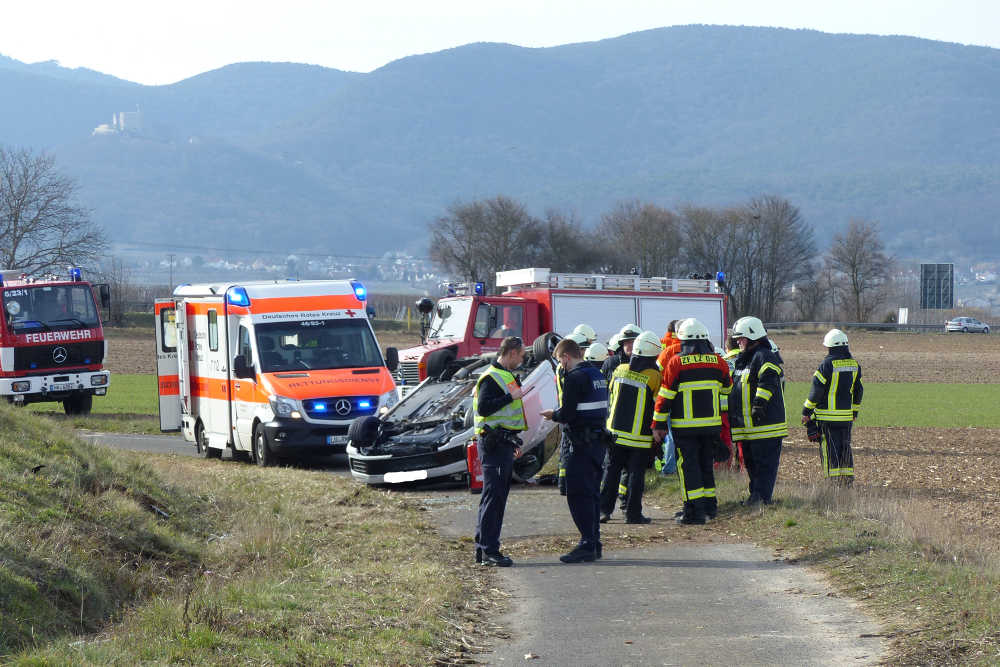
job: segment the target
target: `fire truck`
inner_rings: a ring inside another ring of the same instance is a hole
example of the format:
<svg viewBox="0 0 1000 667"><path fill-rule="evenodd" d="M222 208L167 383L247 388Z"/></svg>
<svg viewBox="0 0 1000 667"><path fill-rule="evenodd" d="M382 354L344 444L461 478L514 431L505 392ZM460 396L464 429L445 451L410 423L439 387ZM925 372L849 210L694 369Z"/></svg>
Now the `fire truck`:
<svg viewBox="0 0 1000 667"><path fill-rule="evenodd" d="M448 284L449 295L434 304L429 298L418 301L418 308L424 315L421 345L401 351L397 382L404 394L428 377L437 377L453 360L498 350L501 340L507 336L518 336L528 344L547 332L568 333L579 323L591 324L600 339L605 341L625 324L633 323L662 335L671 320L692 317L698 318L708 327L714 345L722 345L726 327L726 297L718 279L692 279L614 275L557 273L547 268L527 268L496 273L496 286L504 292L495 296L486 295L483 283Z"/></svg>
<svg viewBox="0 0 1000 667"><path fill-rule="evenodd" d="M32 277L18 271L0 270L3 307L0 316L2 327L0 334L0 394L13 404L18 406L40 402L62 402L66 415L90 414L94 395L106 395L111 374L102 368L107 352L101 320L95 299L94 290L99 292L102 308L111 304L108 284L93 285L83 280L80 268L70 267L67 276L48 275Z"/></svg>
<svg viewBox="0 0 1000 667"><path fill-rule="evenodd" d="M234 456L266 466L284 459L310 454L344 453L349 425L356 418L377 414L397 403L397 393L391 372L399 361L395 348L388 348L383 356L366 312L366 287L354 280L316 280L308 281L259 281L178 286L170 298L155 300L158 386L161 431L180 431L206 458L219 458L228 447Z"/></svg>

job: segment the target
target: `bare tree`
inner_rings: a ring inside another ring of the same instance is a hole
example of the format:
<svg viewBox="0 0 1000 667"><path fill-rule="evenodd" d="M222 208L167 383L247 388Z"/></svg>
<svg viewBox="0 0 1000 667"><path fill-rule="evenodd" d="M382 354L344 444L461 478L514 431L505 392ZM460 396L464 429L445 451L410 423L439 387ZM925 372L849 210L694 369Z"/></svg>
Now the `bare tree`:
<svg viewBox="0 0 1000 667"><path fill-rule="evenodd" d="M588 233L573 215L551 209L546 212L545 218L540 224L540 242L536 259L538 265L551 268L556 271L575 272L589 272L608 262L608 254L604 244L592 233Z"/></svg>
<svg viewBox="0 0 1000 667"><path fill-rule="evenodd" d="M610 212L604 215L598 231L605 249L612 258L612 270L623 273L634 267L643 276L667 276L678 269L681 243L681 226L677 214L652 204L642 204L637 201L621 202Z"/></svg>
<svg viewBox="0 0 1000 667"><path fill-rule="evenodd" d="M829 261L832 268L844 275L848 293L847 296L857 322L864 322L868 320L885 299L884 287L890 276L892 261L884 252L884 245L879 235L877 222L862 220L851 220L845 233L836 235L829 253Z"/></svg>
<svg viewBox="0 0 1000 667"><path fill-rule="evenodd" d="M33 273L64 268L68 264L91 264L100 256L107 244L102 230L90 220L88 211L75 202L76 183L56 170L54 157L44 153L37 154L27 149L8 149L0 146L0 266Z"/></svg>
<svg viewBox="0 0 1000 667"><path fill-rule="evenodd" d="M100 281L109 284L111 295L109 322L114 326L126 326L126 314L131 309L135 308L146 299L143 289L135 283L131 271L119 257L112 257L103 264L103 270L97 274Z"/></svg>
<svg viewBox="0 0 1000 667"><path fill-rule="evenodd" d="M791 293L791 300L794 316L799 321L808 322L817 321L827 296L821 277L817 276L794 284Z"/></svg>
<svg viewBox="0 0 1000 667"><path fill-rule="evenodd" d="M496 198L464 204L456 204L449 208L448 213L430 224L431 240L430 257L446 269L467 279L484 281L494 289L496 272L530 265L539 251L541 233L539 221L528 213L523 205L505 196L497 196Z"/></svg>

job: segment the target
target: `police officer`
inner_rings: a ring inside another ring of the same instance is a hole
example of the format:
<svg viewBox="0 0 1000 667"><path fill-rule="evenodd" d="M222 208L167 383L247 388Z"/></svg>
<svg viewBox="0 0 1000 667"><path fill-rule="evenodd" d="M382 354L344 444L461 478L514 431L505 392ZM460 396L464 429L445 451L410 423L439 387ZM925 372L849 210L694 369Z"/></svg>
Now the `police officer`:
<svg viewBox="0 0 1000 667"><path fill-rule="evenodd" d="M560 442L559 455L559 463L557 481L557 485L560 495L567 496L566 483L566 468L565 461L567 453L566 448L567 444L565 438ZM556 378L557 400L561 403L567 370L561 363L557 363L556 370ZM574 341L582 349L587 348L589 344L587 340L585 331L580 331L581 327L588 327L584 323L576 327L573 332L566 336L566 339Z"/></svg>
<svg viewBox="0 0 1000 667"><path fill-rule="evenodd" d="M562 424L563 443L566 453L566 478L567 498L571 516L581 535L578 545L559 559L565 563L590 562L602 556L598 515L600 475L608 438L604 426L608 411L607 383L599 370L583 361L580 346L569 337L557 343L554 353L559 362L567 371L559 409L540 412L543 417Z"/></svg>
<svg viewBox="0 0 1000 667"><path fill-rule="evenodd" d="M743 505L771 504L779 464L783 438L788 435L783 396L783 372L778 355L773 351L762 322L756 317L749 316L738 319L732 328L740 352L734 361L734 383L728 406L733 441L742 441L742 452L749 479L749 496Z"/></svg>
<svg viewBox="0 0 1000 667"><path fill-rule="evenodd" d="M475 386L473 400L475 406L474 427L478 440L483 472L483 487L480 501L476 534L476 561L484 565L506 567L513 565L512 559L500 552L500 536L505 508L509 491L514 459L521 455L518 432L526 430L527 426L521 399L523 395L519 380L511 371L522 365L524 357L523 343L519 337L507 337L502 341L495 361L482 373Z"/></svg>
<svg viewBox="0 0 1000 667"><path fill-rule="evenodd" d="M667 435L667 421L669 417L677 449L678 469L682 489L683 509L675 519L680 524L702 524L717 515L717 502L713 468L715 451L722 443L720 438L722 426L721 399L729 394L732 384L728 364L717 355L709 339L708 329L697 319L691 318L682 321L675 331L681 342L681 351L669 358L663 372L663 383L659 389L653 419L654 438L661 443Z"/></svg>
<svg viewBox="0 0 1000 667"><path fill-rule="evenodd" d="M847 335L839 329L832 329L824 336L823 343L828 353L813 376L811 390L802 410L802 423L807 425L812 418L818 423L821 458L824 474L829 480L849 487L854 481L853 453L851 443L852 424L860 408L863 395L860 364L850 354Z"/></svg>
<svg viewBox="0 0 1000 667"><path fill-rule="evenodd" d="M608 460L601 491L601 522L609 521L618 493L618 485L622 471L627 470L627 496L624 502L625 522L631 524L647 524L651 519L642 515L642 499L645 483L645 472L650 460L653 445L652 422L654 404L662 376L656 365L656 358L662 348L658 337L653 332L643 332L635 341L629 363L620 365L613 373L610 389L610 414L606 423L614 442L609 449Z"/></svg>

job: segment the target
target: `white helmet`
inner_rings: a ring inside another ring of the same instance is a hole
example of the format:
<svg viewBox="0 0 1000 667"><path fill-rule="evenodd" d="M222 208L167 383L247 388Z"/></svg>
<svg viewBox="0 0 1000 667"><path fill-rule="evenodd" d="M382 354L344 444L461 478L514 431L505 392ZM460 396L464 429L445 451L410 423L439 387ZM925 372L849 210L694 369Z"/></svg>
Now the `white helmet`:
<svg viewBox="0 0 1000 667"><path fill-rule="evenodd" d="M697 319L693 318L688 318L679 323L677 327L677 335L679 339L683 341L692 340L709 340L709 333L707 327Z"/></svg>
<svg viewBox="0 0 1000 667"><path fill-rule="evenodd" d="M824 336L823 345L828 348L843 346L848 346L848 338L844 332L836 328L831 330Z"/></svg>
<svg viewBox="0 0 1000 667"><path fill-rule="evenodd" d="M657 357L662 350L662 344L656 334L650 331L645 331L637 336L633 345L632 354L645 357Z"/></svg>
<svg viewBox="0 0 1000 667"><path fill-rule="evenodd" d="M604 362L610 355L608 349L604 344L598 341L594 341L584 352L583 357L585 361L598 362Z"/></svg>
<svg viewBox="0 0 1000 667"><path fill-rule="evenodd" d="M752 316L746 316L737 320L733 327L733 338L746 338L750 340L758 340L765 337L767 333L760 319Z"/></svg>
<svg viewBox="0 0 1000 667"><path fill-rule="evenodd" d="M575 342L582 348L588 344L586 337L582 334L575 331L564 337Z"/></svg>
<svg viewBox="0 0 1000 667"><path fill-rule="evenodd" d="M579 333L583 335L589 343L591 343L596 340L597 336L596 332L589 324L581 323L574 328L573 333Z"/></svg>
<svg viewBox="0 0 1000 667"><path fill-rule="evenodd" d="M622 340L634 339L643 333L643 330L633 323L622 326L624 327L618 332Z"/></svg>
<svg viewBox="0 0 1000 667"><path fill-rule="evenodd" d="M607 347L610 353L617 353L621 346L621 335L618 333L616 333L610 337L609 342Z"/></svg>

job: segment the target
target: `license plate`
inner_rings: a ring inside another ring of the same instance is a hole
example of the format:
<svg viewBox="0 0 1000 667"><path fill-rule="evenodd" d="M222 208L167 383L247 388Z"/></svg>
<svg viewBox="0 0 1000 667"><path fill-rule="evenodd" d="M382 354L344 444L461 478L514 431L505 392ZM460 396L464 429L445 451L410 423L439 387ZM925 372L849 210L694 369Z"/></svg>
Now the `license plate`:
<svg viewBox="0 0 1000 667"><path fill-rule="evenodd" d="M346 445L348 441L348 436L344 435L330 435L332 436L327 436L326 440L328 445Z"/></svg>
<svg viewBox="0 0 1000 667"><path fill-rule="evenodd" d="M70 390L74 388L74 384L71 382L66 382L64 383L53 383L50 387L50 391L56 392L61 391L66 391Z"/></svg>

